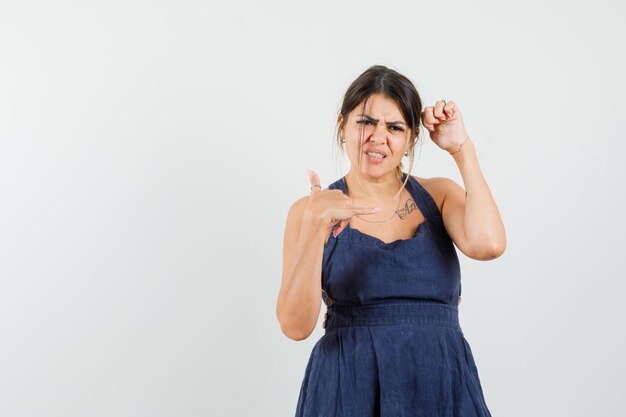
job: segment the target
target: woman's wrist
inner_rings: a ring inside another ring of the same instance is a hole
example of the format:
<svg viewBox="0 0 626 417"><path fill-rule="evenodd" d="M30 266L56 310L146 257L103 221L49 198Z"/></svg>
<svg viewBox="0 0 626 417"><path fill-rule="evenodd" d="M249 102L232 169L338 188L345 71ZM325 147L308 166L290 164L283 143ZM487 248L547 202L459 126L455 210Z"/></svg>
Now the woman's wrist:
<svg viewBox="0 0 626 417"><path fill-rule="evenodd" d="M447 150L450 155L454 155L462 151L464 146L467 142L469 140L469 136L466 137L466 138L461 144L452 146L445 149Z"/></svg>

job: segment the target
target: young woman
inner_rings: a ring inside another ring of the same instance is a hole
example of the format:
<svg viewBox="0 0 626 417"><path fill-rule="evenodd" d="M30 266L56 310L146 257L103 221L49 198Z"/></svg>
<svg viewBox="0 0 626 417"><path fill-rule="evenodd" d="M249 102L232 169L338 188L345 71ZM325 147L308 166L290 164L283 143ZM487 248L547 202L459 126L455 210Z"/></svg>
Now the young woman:
<svg viewBox="0 0 626 417"><path fill-rule="evenodd" d="M327 308L323 324L325 333L313 348L305 371L295 417L445 416L450 417L489 416L472 351L459 325L458 306L461 300L461 274L455 246L468 257L480 260L494 259L503 253L506 245L505 230L495 202L480 169L472 140L467 135L458 105L451 101L437 101L433 107L424 107L414 85L404 76L384 66L373 66L360 75L347 89L338 118L337 140L340 148L350 158L351 170L324 190L316 173L309 170L311 193L293 203L289 211L285 229L282 285L278 296L276 313L283 333L294 341L307 338L315 328L320 311L320 295ZM420 178L403 172L403 157L408 157L410 174L420 127L420 119L435 144L450 153L461 173L466 190L448 177Z"/></svg>

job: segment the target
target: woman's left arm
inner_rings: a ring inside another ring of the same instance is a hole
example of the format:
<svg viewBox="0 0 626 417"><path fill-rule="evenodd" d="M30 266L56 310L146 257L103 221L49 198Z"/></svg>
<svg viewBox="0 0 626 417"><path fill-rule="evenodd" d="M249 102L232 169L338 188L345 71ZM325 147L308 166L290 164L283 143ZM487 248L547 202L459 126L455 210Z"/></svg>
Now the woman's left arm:
<svg viewBox="0 0 626 417"><path fill-rule="evenodd" d="M460 171L466 190L451 179L441 178L444 194L442 206L442 215L447 232L456 245L466 256L479 260L489 260L499 257L506 249L506 239L504 226L499 211L485 179L481 171L473 142L467 135L460 111L453 101L445 102L441 100L431 107L426 107L422 113L423 124L429 130L431 139L441 148L451 153Z"/></svg>
<svg viewBox="0 0 626 417"><path fill-rule="evenodd" d="M442 215L447 232L460 250L467 256L479 260L489 260L499 257L506 249L506 237L503 223L498 208L480 168L473 142L468 138L459 152L452 154L463 178L465 190L452 179L443 178L445 192L442 207Z"/></svg>

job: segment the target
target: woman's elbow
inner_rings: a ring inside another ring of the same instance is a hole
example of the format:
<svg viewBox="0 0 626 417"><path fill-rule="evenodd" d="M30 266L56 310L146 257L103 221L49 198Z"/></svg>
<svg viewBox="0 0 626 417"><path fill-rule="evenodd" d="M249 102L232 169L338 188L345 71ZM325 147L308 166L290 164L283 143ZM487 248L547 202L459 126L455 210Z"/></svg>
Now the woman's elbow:
<svg viewBox="0 0 626 417"><path fill-rule="evenodd" d="M305 329L300 326L289 326L281 324L281 330L284 335L290 339L296 341L301 341L307 339L312 333L312 331Z"/></svg>
<svg viewBox="0 0 626 417"><path fill-rule="evenodd" d="M309 326L305 325L300 321L293 320L283 314L282 315L277 307L276 316L280 325L281 332L287 337L292 340L299 341L303 340L309 337L312 333L314 329Z"/></svg>
<svg viewBox="0 0 626 417"><path fill-rule="evenodd" d="M505 252L506 246L505 242L501 244L499 243L494 243L483 248L477 259L484 260L492 260L497 258L501 256Z"/></svg>

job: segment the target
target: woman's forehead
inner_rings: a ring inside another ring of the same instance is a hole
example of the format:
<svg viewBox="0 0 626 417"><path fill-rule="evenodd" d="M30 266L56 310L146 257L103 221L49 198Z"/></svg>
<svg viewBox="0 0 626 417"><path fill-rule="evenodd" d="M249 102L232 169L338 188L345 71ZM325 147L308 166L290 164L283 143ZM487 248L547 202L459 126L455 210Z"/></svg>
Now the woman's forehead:
<svg viewBox="0 0 626 417"><path fill-rule="evenodd" d="M352 110L351 114L357 116L365 114L376 118L381 117L385 119L404 120L404 118L399 105L395 100L380 94L375 94L363 100Z"/></svg>

